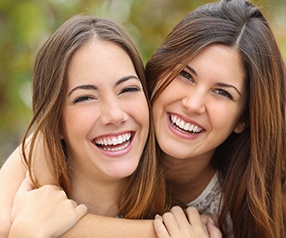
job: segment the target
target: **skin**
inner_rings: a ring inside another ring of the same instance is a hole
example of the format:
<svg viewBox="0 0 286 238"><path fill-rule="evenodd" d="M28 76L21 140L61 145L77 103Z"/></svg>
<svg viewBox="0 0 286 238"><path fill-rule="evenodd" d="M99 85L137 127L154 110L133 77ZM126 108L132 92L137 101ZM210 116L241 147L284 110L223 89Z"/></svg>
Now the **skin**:
<svg viewBox="0 0 286 238"><path fill-rule="evenodd" d="M214 45L208 47L192 60L188 65L161 94L156 100L153 105L153 111L156 135L159 145L163 152L163 157L166 168L168 180L174 185L174 196L182 202L187 203L196 198L204 189L211 179L215 172L210 162L216 148L233 132L238 133L242 132L244 128L244 124L241 118L245 107L246 101L245 75L241 65L240 55L235 50L219 45ZM188 124L196 126L196 133L181 129ZM184 191L192 191L190 194Z"/></svg>
<svg viewBox="0 0 286 238"><path fill-rule="evenodd" d="M15 197L15 201L12 212L12 216L13 224L10 231L9 237L29 237L33 236L40 237L59 237L74 225L87 211L86 205L78 205L73 200L67 199L65 193L55 185L46 185L34 190L31 182L28 176L22 183ZM195 208L190 207L183 211L180 207L176 206L162 216L157 215L154 220L154 229L156 230L158 238L179 237L202 238L206 238L210 237L215 238L222 238L221 233L212 220L207 216L201 216ZM139 227L138 227L146 236L146 231ZM32 223L33 225L34 229L28 229ZM122 219L113 219L115 222ZM112 236L115 237L116 233Z"/></svg>
<svg viewBox="0 0 286 238"><path fill-rule="evenodd" d="M231 132L240 133L244 128L244 123L241 117L245 107L246 100L245 75L238 52L233 49L218 45L208 47L189 63L187 68L179 74L176 78L155 101L153 105L153 111L157 138L161 148L164 152L163 156L168 180L174 183L174 196L184 202L189 202L203 191L215 172L209 163L216 147L226 139ZM113 231L117 231L117 236L122 237L137 233L139 237L153 237L149 221L128 221L130 229L124 232L121 226L127 221L115 221L111 230L105 228L104 218L94 217L86 215L75 227L74 236L77 230L86 231L86 237L101 233L102 237L112 237ZM178 223L168 222L169 216L163 216L155 219L155 229L159 237L175 237L172 232L185 232L183 227L175 227ZM185 121L200 126L196 133L187 133L172 125L169 114L175 115ZM183 217L182 213L172 212L174 219L179 220ZM95 229L93 224L97 224L100 229ZM207 226L211 226L212 222L208 222ZM192 238L192 233L187 234ZM193 191L187 194L186 191Z"/></svg>
<svg viewBox="0 0 286 238"><path fill-rule="evenodd" d="M84 215L87 213L87 207L82 204L78 205L75 201L68 199L65 193L58 186L52 185L46 185L34 190L31 182L29 176L27 176L22 183L15 197L15 202L12 210L11 217L13 224L11 231L10 229L9 237L23 237L21 238L30 237L58 237L65 233L69 229ZM32 223L35 228L31 233L29 229L24 229ZM35 205L31 207L26 205L31 203ZM63 219L63 214L65 214L67 218ZM53 230L49 228L53 226Z"/></svg>
<svg viewBox="0 0 286 238"><path fill-rule="evenodd" d="M206 216L200 216L197 210L193 207L188 207L184 212L179 206L175 206L168 212L162 215L164 216L157 215L154 220L154 225L158 238L179 237L198 237L202 238L213 237L222 237L218 229L213 229L215 228L213 220ZM184 218L187 217L187 219Z"/></svg>
<svg viewBox="0 0 286 238"><path fill-rule="evenodd" d="M133 173L137 167L146 141L149 129L149 116L147 102L139 79L128 55L119 47L112 43L94 40L78 50L72 60L68 70L68 83L67 96L63 108L62 117L63 137L67 145L69 161L73 170L72 182L73 186L71 198L80 203L88 205L89 212L102 215L111 216L117 216L117 200L122 188L127 181L127 177ZM108 140L116 142L116 144L109 142L105 145Z"/></svg>
<svg viewBox="0 0 286 238"><path fill-rule="evenodd" d="M91 40L88 44L80 48L73 57L69 66L67 74L68 81L67 94L64 102L61 121L62 137L66 144L68 158L72 173L72 189L70 199L66 202L67 198L66 193L56 186L47 185L35 190L31 191L31 186L24 181L17 194L12 213L12 226L9 237L17 237L23 230L27 236L34 233L34 228L40 237L57 237L65 232L88 211L96 214L114 217L118 215L118 197L129 176L134 172L137 167L144 148L149 130L149 113L146 98L140 81L130 58L125 51L113 43L96 40ZM62 222L55 225L49 224L58 220ZM86 204L77 208L77 202ZM31 220L36 219L35 225L31 226ZM50 228L48 229L40 229L41 226ZM73 211L79 209L82 213ZM29 216L29 219L25 220L25 216ZM37 199L41 202L36 203Z"/></svg>

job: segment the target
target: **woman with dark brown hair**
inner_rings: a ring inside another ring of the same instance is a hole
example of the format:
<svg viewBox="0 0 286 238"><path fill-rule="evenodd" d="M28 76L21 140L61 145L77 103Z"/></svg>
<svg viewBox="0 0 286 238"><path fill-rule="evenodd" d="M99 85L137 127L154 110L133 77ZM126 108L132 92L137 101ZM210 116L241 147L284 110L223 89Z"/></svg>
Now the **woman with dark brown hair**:
<svg viewBox="0 0 286 238"><path fill-rule="evenodd" d="M286 201L284 189L286 152L285 141L285 99L286 87L285 64L273 35L267 22L258 8L243 0L224 0L217 3L210 3L192 12L177 25L147 63L146 67L149 90L152 94L151 100L154 118L156 137L161 150L161 156L164 161L167 179L172 189L175 198L181 203L197 207L200 212L218 215L218 222L226 237L249 237L269 238L286 237ZM214 186L206 194L202 194L202 188L217 176L219 187Z"/></svg>

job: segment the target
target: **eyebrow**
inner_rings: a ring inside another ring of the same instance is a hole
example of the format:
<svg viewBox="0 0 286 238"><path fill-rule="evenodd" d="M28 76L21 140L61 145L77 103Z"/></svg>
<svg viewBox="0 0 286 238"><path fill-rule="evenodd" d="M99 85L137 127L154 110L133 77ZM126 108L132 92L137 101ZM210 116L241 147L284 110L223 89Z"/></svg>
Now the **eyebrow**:
<svg viewBox="0 0 286 238"><path fill-rule="evenodd" d="M229 84L223 83L217 83L218 86L228 88L233 88L240 96L242 95L240 91L234 86ZM188 65L185 67L190 71L197 76L198 76L197 72L191 67Z"/></svg>
<svg viewBox="0 0 286 238"><path fill-rule="evenodd" d="M75 91L79 89L90 90L96 90L99 88L95 85L89 84L83 84L85 85L81 85L77 86L70 91L67 96L69 96ZM129 80L130 79L135 79L139 80L139 78L138 77L133 75L128 75L130 76L126 76L118 80L115 84L115 86L117 86Z"/></svg>
<svg viewBox="0 0 286 238"><path fill-rule="evenodd" d="M186 68L190 71L197 76L198 76L196 71L191 67L188 65L186 65Z"/></svg>
<svg viewBox="0 0 286 238"><path fill-rule="evenodd" d="M235 86L223 83L218 83L217 85L221 87L229 88L233 88L241 97L242 94L241 93Z"/></svg>

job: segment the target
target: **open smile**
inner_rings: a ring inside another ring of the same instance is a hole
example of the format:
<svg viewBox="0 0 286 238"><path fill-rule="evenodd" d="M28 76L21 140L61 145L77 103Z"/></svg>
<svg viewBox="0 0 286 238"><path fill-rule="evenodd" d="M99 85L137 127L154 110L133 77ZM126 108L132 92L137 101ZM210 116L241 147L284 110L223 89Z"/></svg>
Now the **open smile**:
<svg viewBox="0 0 286 238"><path fill-rule="evenodd" d="M113 152L121 151L125 149L130 145L134 135L134 132L129 132L114 136L109 136L99 137L94 139L93 142L96 146L102 150Z"/></svg>
<svg viewBox="0 0 286 238"><path fill-rule="evenodd" d="M190 133L193 134L197 134L201 133L204 129L197 125L189 122L184 121L183 119L178 117L178 116L171 114L170 115L170 121L173 126L178 129L184 132Z"/></svg>

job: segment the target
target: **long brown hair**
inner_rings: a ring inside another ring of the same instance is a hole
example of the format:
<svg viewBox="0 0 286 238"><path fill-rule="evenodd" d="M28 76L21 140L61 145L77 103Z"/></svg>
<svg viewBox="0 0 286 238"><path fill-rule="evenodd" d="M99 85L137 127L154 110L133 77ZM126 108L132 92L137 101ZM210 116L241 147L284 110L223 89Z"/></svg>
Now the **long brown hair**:
<svg viewBox="0 0 286 238"><path fill-rule="evenodd" d="M212 160L213 165L219 173L223 191L223 201L220 208L219 223L225 235L227 233L226 216L230 213L233 224L233 233L235 238L271 238L286 237L286 214L285 210L286 200L283 185L285 181L286 151L285 136L285 94L286 90L285 81L285 64L282 57L272 32L266 20L258 8L243 0L223 0L217 3L206 4L192 12L181 21L167 37L164 43L158 49L147 64L146 69L149 91L152 95L152 103L158 96L179 73L197 54L211 44L221 44L237 50L241 57L247 78L248 101L243 118L247 126L242 134L231 134L223 144L219 146ZM158 80L164 78L164 82L160 81L160 86L157 85Z"/></svg>
<svg viewBox="0 0 286 238"><path fill-rule="evenodd" d="M73 56L78 49L93 39L112 42L122 48L129 56L133 63L137 74L140 79L143 86L146 98L148 97L144 68L141 58L135 46L125 31L118 25L107 19L88 16L75 16L68 20L56 30L48 40L44 44L37 54L35 62L33 78L33 109L34 115L24 136L22 142L23 145L22 150L23 156L30 172L33 168L33 164L36 159L33 155L40 135L45 145L45 155L49 155L49 168L58 184L69 194L72 186L70 178L70 173L65 154L65 149L61 140L61 126L60 121L63 103L67 88L67 68ZM152 118L150 118L150 130L146 144L138 166L121 195L119 199L119 214L123 214L127 218L148 218L153 217L157 213L162 213L164 209L165 193L165 184L159 163L156 157L154 133ZM27 155L24 148L27 144L27 135L32 128L34 130L30 144L29 154ZM150 116L151 116L149 103L148 102Z"/></svg>

